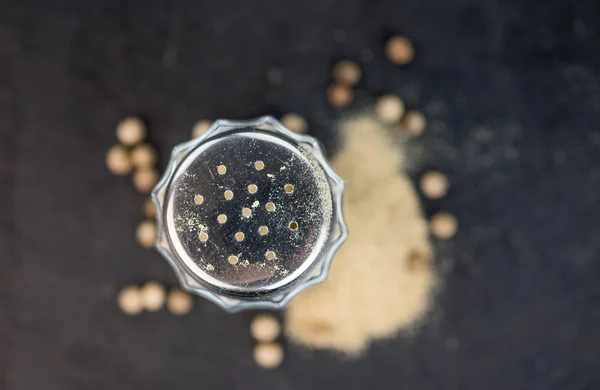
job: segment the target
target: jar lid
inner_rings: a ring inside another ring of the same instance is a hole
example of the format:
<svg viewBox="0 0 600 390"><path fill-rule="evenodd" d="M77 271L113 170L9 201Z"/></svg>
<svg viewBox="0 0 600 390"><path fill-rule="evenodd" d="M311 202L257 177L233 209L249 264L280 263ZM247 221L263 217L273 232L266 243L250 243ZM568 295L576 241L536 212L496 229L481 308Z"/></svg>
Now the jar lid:
<svg viewBox="0 0 600 390"><path fill-rule="evenodd" d="M166 173L152 193L157 212L159 229L157 248L173 267L184 289L210 299L231 312L251 308L281 308L295 295L307 287L324 280L334 253L346 238L347 230L342 217L341 200L344 185L343 180L332 171L325 158L320 145L313 137L295 134L270 116L248 121L234 121L218 120L201 136L174 148Z"/></svg>

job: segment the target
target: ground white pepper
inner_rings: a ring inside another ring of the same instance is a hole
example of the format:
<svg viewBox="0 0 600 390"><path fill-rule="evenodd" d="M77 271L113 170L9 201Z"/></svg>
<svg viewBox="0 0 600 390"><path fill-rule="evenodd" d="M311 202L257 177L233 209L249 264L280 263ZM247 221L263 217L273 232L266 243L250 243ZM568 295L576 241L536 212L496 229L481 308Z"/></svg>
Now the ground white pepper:
<svg viewBox="0 0 600 390"><path fill-rule="evenodd" d="M430 304L432 288L437 284L432 261L417 262L410 258L416 252L424 259L432 257L427 221L423 217L420 203L410 179L398 169L404 162L403 150L395 145L385 126L372 117L358 117L340 123L340 131L344 140L338 153L332 158L332 168L347 181L344 196L344 214L350 233L348 239L339 249L333 262L327 279L301 293L290 302L285 313L285 333L291 340L312 348L333 349L350 356L358 356L374 340L394 337L400 329L410 328L423 318Z"/></svg>

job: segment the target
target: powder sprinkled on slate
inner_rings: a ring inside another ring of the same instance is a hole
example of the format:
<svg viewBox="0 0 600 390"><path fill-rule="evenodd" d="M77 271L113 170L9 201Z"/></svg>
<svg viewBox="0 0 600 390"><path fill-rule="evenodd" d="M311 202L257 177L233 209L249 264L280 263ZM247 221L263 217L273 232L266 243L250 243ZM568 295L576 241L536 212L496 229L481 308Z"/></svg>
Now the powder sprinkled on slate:
<svg viewBox="0 0 600 390"><path fill-rule="evenodd" d="M417 255L424 260L431 257L431 249L428 239L428 225L422 215L418 199L410 180L398 172L401 162L401 155L389 138L384 126L371 117L360 117L342 124L341 129L345 139L342 149L332 162L334 168L346 181L344 212L351 235L335 257L327 281L307 290L292 300L286 311L285 333L294 341L309 347L339 350L349 356L359 355L373 340L393 337L401 329L411 327L423 317L429 305L431 292L436 280L430 262L423 261L421 266L407 266Z"/></svg>

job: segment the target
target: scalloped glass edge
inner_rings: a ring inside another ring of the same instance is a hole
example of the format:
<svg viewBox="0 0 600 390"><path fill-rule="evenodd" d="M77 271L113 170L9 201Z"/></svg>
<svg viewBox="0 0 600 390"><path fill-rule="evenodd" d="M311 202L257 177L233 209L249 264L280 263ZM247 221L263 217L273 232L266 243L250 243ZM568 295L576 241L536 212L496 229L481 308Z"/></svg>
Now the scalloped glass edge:
<svg viewBox="0 0 600 390"><path fill-rule="evenodd" d="M345 184L343 179L333 171L326 158L320 143L311 136L298 134L288 129L272 116L263 116L255 119L236 121L220 119L214 121L205 133L189 141L180 144L174 147L167 167L162 177L150 194L156 210L158 227L155 248L167 261L173 269L183 289L213 302L228 312L235 312L251 309L282 309L291 299L310 286L323 282L326 278L335 254L348 236L348 229L343 217L342 203ZM317 265L290 289L283 294L266 296L264 300L257 299L253 300L237 299L219 295L203 287L200 281L194 278L194 274L178 257L170 246L163 222L163 207L167 188L173 176L178 165L190 151L206 141L225 132L242 127L253 127L265 130L277 132L294 141L306 150L312 153L320 164L324 171L331 187L333 207L332 230L328 240L328 245L324 246Z"/></svg>

